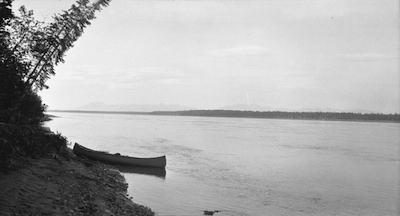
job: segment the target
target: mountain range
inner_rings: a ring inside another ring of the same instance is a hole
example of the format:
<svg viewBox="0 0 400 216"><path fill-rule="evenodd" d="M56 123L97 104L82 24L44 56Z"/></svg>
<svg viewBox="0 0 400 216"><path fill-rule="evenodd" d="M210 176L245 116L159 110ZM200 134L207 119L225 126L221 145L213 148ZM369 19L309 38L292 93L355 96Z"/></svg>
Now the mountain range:
<svg viewBox="0 0 400 216"><path fill-rule="evenodd" d="M101 102L95 102L79 107L77 107L76 110L91 111L121 111L142 112L164 111L173 111L188 110L192 110L196 108L175 104L108 104Z"/></svg>
<svg viewBox="0 0 400 216"><path fill-rule="evenodd" d="M74 110L91 111L113 111L120 112L124 111L129 112L142 112L165 111L175 111L194 110L198 110L198 108L176 104L162 104L164 103L156 104L107 104L103 102L93 102L80 107L75 108ZM257 104L236 104L234 105L225 106L214 109L223 110L227 110L250 111L260 111L258 112L267 111L272 111L295 112L342 112L365 113L373 113L372 111L364 110L340 110L327 108L323 109L316 109L306 108L299 110L280 108L276 108L268 106L264 106Z"/></svg>
<svg viewBox="0 0 400 216"><path fill-rule="evenodd" d="M103 102L93 102L95 103L90 103L80 107L75 108L75 110L92 111L124 111L141 112L164 111L173 111L194 110L198 110L198 108L187 106L176 104L117 104L107 104ZM251 111L274 111L278 110L268 106L263 106L256 104L236 104L234 105L225 106L214 109L225 110L230 110ZM280 111L290 111L288 110L280 109Z"/></svg>

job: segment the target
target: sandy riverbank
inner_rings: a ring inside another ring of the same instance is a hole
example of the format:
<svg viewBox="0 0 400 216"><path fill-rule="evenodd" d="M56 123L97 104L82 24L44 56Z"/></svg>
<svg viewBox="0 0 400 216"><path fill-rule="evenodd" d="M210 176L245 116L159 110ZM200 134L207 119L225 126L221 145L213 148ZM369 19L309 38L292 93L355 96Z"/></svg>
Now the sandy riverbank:
<svg viewBox="0 0 400 216"><path fill-rule="evenodd" d="M6 173L0 173L0 215L155 215L149 208L134 203L126 196L127 185L123 176L113 167L100 163L82 159L74 156L71 151L69 159L59 156L55 158L51 156L47 158L35 159L24 159L16 170Z"/></svg>

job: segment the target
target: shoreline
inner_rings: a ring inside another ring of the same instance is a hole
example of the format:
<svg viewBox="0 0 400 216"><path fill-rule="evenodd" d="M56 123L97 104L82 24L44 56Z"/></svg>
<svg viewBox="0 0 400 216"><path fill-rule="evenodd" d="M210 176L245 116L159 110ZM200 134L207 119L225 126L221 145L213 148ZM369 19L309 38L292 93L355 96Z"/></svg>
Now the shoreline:
<svg viewBox="0 0 400 216"><path fill-rule="evenodd" d="M380 116L393 117L396 119L374 119L352 118L343 118L319 116L310 117L298 116L304 114L301 112L292 112L270 111L261 112L255 111L248 111L226 110L197 110L175 111L162 111L144 112L122 111L99 111L77 110L49 110L46 112L57 112L74 113L97 114L111 114L134 115L166 116L176 116L199 117L235 118L260 119L294 120L319 121L332 121L351 122L382 123L400 123L400 114L376 114L372 113L368 114L354 113L345 113L343 114L353 114L359 116L371 116L375 115ZM282 116L267 116L272 113L276 113L285 114ZM304 112L307 114L315 115L319 115L319 112ZM337 114L339 115L343 113L329 113L327 114ZM296 116L291 116L293 114Z"/></svg>
<svg viewBox="0 0 400 216"><path fill-rule="evenodd" d="M68 147L69 158L58 155L49 155L48 157L36 159L28 158L23 158L18 163L15 169L7 172L0 172L0 200L1 206L0 211L0 215L105 215L155 215L155 213L149 208L133 202L127 195L127 190L128 186L123 175L115 167L98 162L76 157Z"/></svg>

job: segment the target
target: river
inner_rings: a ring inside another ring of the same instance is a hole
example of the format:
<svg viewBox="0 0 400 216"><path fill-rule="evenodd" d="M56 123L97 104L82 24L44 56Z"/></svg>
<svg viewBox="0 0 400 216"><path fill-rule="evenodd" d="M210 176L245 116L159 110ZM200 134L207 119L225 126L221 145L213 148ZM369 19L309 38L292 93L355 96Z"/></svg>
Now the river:
<svg viewBox="0 0 400 216"><path fill-rule="evenodd" d="M67 137L70 142L78 142L86 147L140 157L167 156L167 166L164 173L160 174L123 173L129 185L128 192L134 202L148 206L159 215L204 215L204 210L219 211L216 215L344 215L400 215L400 191L399 187L400 169L400 124L394 123L325 121L197 117L78 113L58 112L48 112L58 117L46 123L47 126Z"/></svg>

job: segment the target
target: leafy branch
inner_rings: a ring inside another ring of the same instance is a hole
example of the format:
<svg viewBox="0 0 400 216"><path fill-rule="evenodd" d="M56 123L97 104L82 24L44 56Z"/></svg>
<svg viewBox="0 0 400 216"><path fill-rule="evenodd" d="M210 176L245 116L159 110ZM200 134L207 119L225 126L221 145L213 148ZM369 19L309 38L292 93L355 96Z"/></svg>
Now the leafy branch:
<svg viewBox="0 0 400 216"><path fill-rule="evenodd" d="M28 65L29 70L23 75L25 84L36 90L41 90L44 88L48 88L45 84L50 77L55 74L54 66L65 61L63 58L66 52L73 47L73 43L83 34L84 28L90 25L92 20L96 18L94 13L109 5L110 0L98 0L92 3L88 0L78 0L72 5L70 9L54 16L54 22L47 25L43 22L38 21L33 18L33 12L25 10L25 7L21 7L19 11L21 15L13 20L8 30L10 34L9 41L9 47L19 59Z"/></svg>

